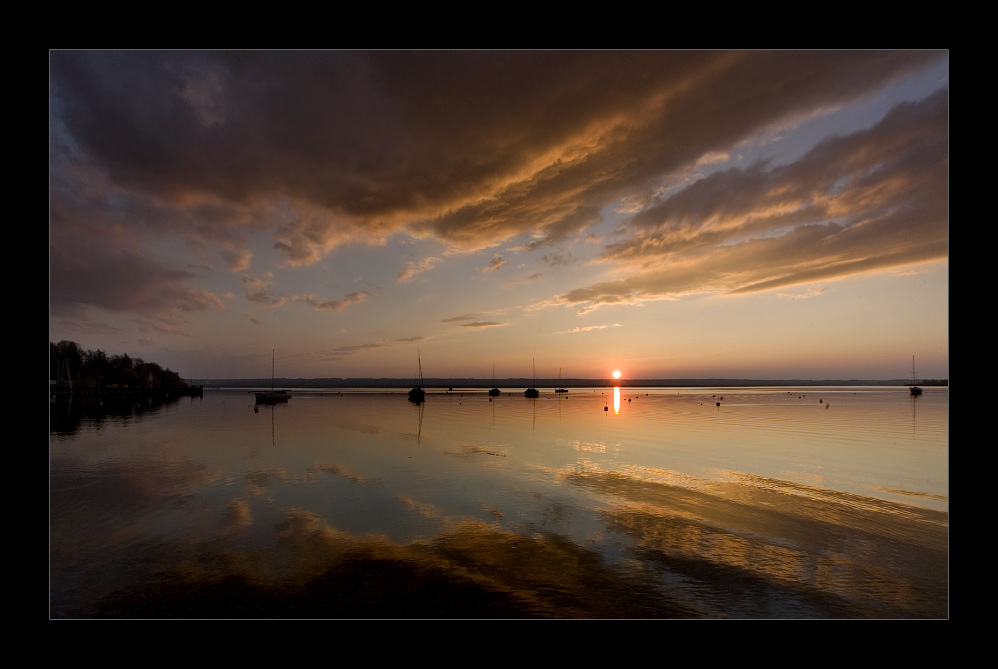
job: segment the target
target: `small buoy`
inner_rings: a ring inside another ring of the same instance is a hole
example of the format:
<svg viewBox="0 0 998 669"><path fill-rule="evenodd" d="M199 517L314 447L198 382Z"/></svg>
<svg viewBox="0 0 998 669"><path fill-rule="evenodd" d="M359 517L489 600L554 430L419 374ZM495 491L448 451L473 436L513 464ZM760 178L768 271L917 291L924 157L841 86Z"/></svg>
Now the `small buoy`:
<svg viewBox="0 0 998 669"><path fill-rule="evenodd" d="M718 405L718 408L721 404L721 403L719 400L716 404L717 407Z"/></svg>
<svg viewBox="0 0 998 669"><path fill-rule="evenodd" d="M604 411L608 411L608 406L605 406L604 409Z"/></svg>

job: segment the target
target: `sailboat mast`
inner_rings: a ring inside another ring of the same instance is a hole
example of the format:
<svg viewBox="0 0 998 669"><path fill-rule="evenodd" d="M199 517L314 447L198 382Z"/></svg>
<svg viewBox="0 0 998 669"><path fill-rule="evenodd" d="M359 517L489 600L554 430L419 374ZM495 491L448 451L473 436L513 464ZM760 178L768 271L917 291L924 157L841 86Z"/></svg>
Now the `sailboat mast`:
<svg viewBox="0 0 998 669"><path fill-rule="evenodd" d="M275 350L277 349L272 349L272 391L274 390L275 374Z"/></svg>

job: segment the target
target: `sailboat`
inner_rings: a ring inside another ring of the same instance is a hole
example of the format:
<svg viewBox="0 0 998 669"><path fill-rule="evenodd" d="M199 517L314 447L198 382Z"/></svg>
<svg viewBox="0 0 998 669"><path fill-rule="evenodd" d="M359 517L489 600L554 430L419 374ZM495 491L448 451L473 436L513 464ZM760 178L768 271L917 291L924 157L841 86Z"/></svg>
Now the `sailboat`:
<svg viewBox="0 0 998 669"><path fill-rule="evenodd" d="M532 387L524 391L524 396L528 398L539 398L539 393L536 388ZM534 372L534 380L536 383L536 367L532 358L532 364L534 364L533 370Z"/></svg>
<svg viewBox="0 0 998 669"><path fill-rule="evenodd" d="M419 365L419 385L411 389L408 394L408 398L409 400L418 404L424 401L425 393L423 387L423 379L421 369L421 360L418 353L417 353Z"/></svg>
<svg viewBox="0 0 998 669"><path fill-rule="evenodd" d="M557 393L568 393L567 389L561 387L555 389L556 394ZM562 371L560 367L559 370L559 385L560 387L561 382L561 373Z"/></svg>
<svg viewBox="0 0 998 669"><path fill-rule="evenodd" d="M275 351L272 349L272 382L270 391L256 391L256 403L270 403L285 402L289 400L290 395L286 390L274 390L274 373Z"/></svg>
<svg viewBox="0 0 998 669"><path fill-rule="evenodd" d="M500 395L500 390L496 387L492 387L487 393L492 397L496 397ZM493 367L493 383L495 383L495 364Z"/></svg>
<svg viewBox="0 0 998 669"><path fill-rule="evenodd" d="M910 386L910 396L919 396L924 392L921 388L915 384L915 358L913 354L912 359L912 382Z"/></svg>

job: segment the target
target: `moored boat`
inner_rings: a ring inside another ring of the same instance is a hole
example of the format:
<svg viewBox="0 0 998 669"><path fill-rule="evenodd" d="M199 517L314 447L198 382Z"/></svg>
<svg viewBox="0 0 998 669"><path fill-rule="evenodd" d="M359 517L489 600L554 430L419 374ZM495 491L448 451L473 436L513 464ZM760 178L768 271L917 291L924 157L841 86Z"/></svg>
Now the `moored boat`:
<svg viewBox="0 0 998 669"><path fill-rule="evenodd" d="M528 398L539 398L539 393L537 389L532 387L524 391L524 396ZM533 369L534 373L534 380L536 383L536 367L534 362L532 358Z"/></svg>
<svg viewBox="0 0 998 669"><path fill-rule="evenodd" d="M419 385L411 389L408 393L408 400L415 403L422 403L425 398L425 392L423 388L423 379L421 369L421 360L417 352L419 368Z"/></svg>
<svg viewBox="0 0 998 669"><path fill-rule="evenodd" d="M274 385L274 373L275 351L272 349L272 382L270 391L256 391L256 402L263 404L270 404L282 402L287 402L290 398L290 393L284 390L275 390Z"/></svg>
<svg viewBox="0 0 998 669"><path fill-rule="evenodd" d="M500 395L500 390L496 387L492 387L487 393L492 397L496 397ZM495 364L493 370L493 383L495 383Z"/></svg>
<svg viewBox="0 0 998 669"><path fill-rule="evenodd" d="M557 393L566 393L569 391L561 386L555 389L556 394ZM559 368L559 386L560 386L561 382L561 368Z"/></svg>
<svg viewBox="0 0 998 669"><path fill-rule="evenodd" d="M258 391L255 393L257 403L268 403L285 402L290 399L290 393L284 390L271 390L269 391Z"/></svg>
<svg viewBox="0 0 998 669"><path fill-rule="evenodd" d="M913 354L912 359L912 382L910 386L910 396L920 396L923 392L922 388L921 388L915 384L915 358Z"/></svg>

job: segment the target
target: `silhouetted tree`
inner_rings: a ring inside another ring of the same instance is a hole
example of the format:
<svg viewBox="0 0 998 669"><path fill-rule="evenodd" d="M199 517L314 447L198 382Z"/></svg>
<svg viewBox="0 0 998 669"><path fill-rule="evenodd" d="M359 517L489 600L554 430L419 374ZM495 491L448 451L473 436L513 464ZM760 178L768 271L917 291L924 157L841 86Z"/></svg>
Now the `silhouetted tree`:
<svg viewBox="0 0 998 669"><path fill-rule="evenodd" d="M155 387L157 381L162 373L162 369L157 363L151 362L145 362L141 360L136 361L135 369L140 385L148 387Z"/></svg>
<svg viewBox="0 0 998 669"><path fill-rule="evenodd" d="M83 352L75 342L63 340L56 344L50 343L50 378L55 380L66 379L75 379L81 376L83 364Z"/></svg>
<svg viewBox="0 0 998 669"><path fill-rule="evenodd" d="M109 356L101 349L84 351L74 342L62 341L57 344L50 342L50 378L57 380L68 375L72 380L75 387L85 391L94 391L111 386L134 388L180 389L187 387L180 375L153 362L147 362L139 358L132 358L126 354Z"/></svg>
<svg viewBox="0 0 998 669"><path fill-rule="evenodd" d="M105 353L99 349L86 351L83 356L83 366L81 376L81 384L90 389L99 389L107 386L112 375L112 369L109 361Z"/></svg>
<svg viewBox="0 0 998 669"><path fill-rule="evenodd" d="M166 369L159 375L158 382L158 387L163 388L182 388L186 386L179 374L168 369Z"/></svg>
<svg viewBox="0 0 998 669"><path fill-rule="evenodd" d="M109 380L110 383L115 384L121 387L137 387L143 385L140 380L133 366L133 360L126 354L112 356L109 360L109 364L112 371L112 376Z"/></svg>

